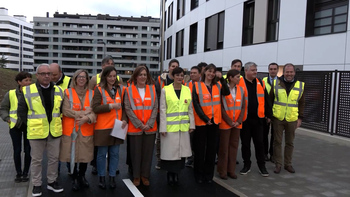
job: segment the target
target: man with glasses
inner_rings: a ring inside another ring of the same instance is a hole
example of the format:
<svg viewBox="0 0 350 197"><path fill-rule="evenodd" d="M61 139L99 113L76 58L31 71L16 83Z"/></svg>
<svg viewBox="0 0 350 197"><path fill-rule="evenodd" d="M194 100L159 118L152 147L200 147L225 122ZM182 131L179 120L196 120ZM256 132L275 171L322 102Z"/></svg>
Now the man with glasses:
<svg viewBox="0 0 350 197"><path fill-rule="evenodd" d="M27 123L27 137L29 140L31 147L31 154L32 158L31 163L31 175L33 185L32 196L42 196L42 166L43 154L46 150L47 156L47 180L48 182L47 189L55 192L62 192L63 190L62 186L57 182L58 170L58 161L60 146L60 138L62 134L62 125L60 116L61 114L61 105L63 98L63 93L62 89L51 82L52 73L48 64L42 64L37 67L36 75L37 82L29 86L23 87L23 95L19 98L18 107L18 115L24 123Z"/></svg>

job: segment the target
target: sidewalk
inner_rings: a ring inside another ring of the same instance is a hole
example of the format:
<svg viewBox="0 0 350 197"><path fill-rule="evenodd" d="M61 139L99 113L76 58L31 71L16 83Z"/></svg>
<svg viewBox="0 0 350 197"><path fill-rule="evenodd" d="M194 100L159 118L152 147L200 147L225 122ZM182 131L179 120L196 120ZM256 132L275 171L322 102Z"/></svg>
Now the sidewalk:
<svg viewBox="0 0 350 197"><path fill-rule="evenodd" d="M254 151L252 151L252 165L251 172L246 175L240 175L239 172L243 167L243 163L240 148L237 158L240 163L237 167L238 179L236 180L231 179L227 180L220 179L216 173L215 180L216 182L240 196L299 196L311 197L328 196L350 196L350 139L308 130L302 128L297 130L294 146L293 166L297 172L293 175L282 168L280 175L273 172L274 168L274 164L270 162L266 162L266 167L271 176L265 178L260 175L257 166ZM254 146L252 143L252 150L254 150Z"/></svg>

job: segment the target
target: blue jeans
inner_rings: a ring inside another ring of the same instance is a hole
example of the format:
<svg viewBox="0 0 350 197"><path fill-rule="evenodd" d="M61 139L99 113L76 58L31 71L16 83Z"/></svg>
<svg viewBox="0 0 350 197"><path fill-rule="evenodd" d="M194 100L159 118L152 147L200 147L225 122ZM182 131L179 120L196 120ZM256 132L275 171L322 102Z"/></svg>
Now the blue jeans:
<svg viewBox="0 0 350 197"><path fill-rule="evenodd" d="M98 175L101 176L105 176L106 172L106 154L109 153L108 157L110 158L109 161L109 176L112 177L116 176L116 171L118 167L119 157L119 149L120 145L114 145L112 146L98 146L97 157L97 167ZM109 148L109 152L108 150Z"/></svg>

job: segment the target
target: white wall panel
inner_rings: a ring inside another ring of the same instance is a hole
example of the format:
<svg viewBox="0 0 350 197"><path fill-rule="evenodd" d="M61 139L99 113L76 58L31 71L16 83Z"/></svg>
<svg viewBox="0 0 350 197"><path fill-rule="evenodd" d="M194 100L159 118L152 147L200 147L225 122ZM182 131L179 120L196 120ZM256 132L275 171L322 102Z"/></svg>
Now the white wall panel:
<svg viewBox="0 0 350 197"><path fill-rule="evenodd" d="M280 10L279 29L279 40L282 40L291 38L304 37L305 33L306 10L306 1L304 0L281 0Z"/></svg>
<svg viewBox="0 0 350 197"><path fill-rule="evenodd" d="M303 38L296 38L294 39L282 40L278 42L278 51L276 63L280 64L278 65L283 65L287 63L292 63L296 65L302 65L304 61L304 43L305 39Z"/></svg>

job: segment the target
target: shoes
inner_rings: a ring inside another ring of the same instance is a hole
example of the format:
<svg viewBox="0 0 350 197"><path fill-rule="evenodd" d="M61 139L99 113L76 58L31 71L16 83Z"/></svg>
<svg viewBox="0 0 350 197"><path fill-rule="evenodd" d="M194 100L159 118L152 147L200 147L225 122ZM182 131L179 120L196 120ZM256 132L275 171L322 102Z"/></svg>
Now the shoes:
<svg viewBox="0 0 350 197"><path fill-rule="evenodd" d="M120 174L120 171L118 170L116 170L116 175Z"/></svg>
<svg viewBox="0 0 350 197"><path fill-rule="evenodd" d="M213 181L214 180L210 179L205 181L209 184L213 183Z"/></svg>
<svg viewBox="0 0 350 197"><path fill-rule="evenodd" d="M274 173L279 174L281 170L281 165L277 164L276 165L274 171Z"/></svg>
<svg viewBox="0 0 350 197"><path fill-rule="evenodd" d="M192 160L188 160L185 164L186 168L187 167L193 168L194 166L193 165L193 161Z"/></svg>
<svg viewBox="0 0 350 197"><path fill-rule="evenodd" d="M272 154L270 157L270 161L273 163L275 163L275 160Z"/></svg>
<svg viewBox="0 0 350 197"><path fill-rule="evenodd" d="M285 166L284 169L291 173L295 173L295 171L293 167L291 166Z"/></svg>
<svg viewBox="0 0 350 197"><path fill-rule="evenodd" d="M269 174L265 166L261 166L263 167L259 167L259 171L262 176L264 177L268 177L269 175Z"/></svg>
<svg viewBox="0 0 350 197"><path fill-rule="evenodd" d="M239 164L239 161L236 160L236 164Z"/></svg>
<svg viewBox="0 0 350 197"><path fill-rule="evenodd" d="M27 173L23 173L22 178L22 182L28 182L29 180L29 178Z"/></svg>
<svg viewBox="0 0 350 197"><path fill-rule="evenodd" d="M233 173L228 173L228 176L233 179L237 179L237 175Z"/></svg>
<svg viewBox="0 0 350 197"><path fill-rule="evenodd" d="M94 175L97 175L97 168L93 166L92 169L91 173Z"/></svg>
<svg viewBox="0 0 350 197"><path fill-rule="evenodd" d="M174 184L177 185L179 184L178 174L177 173L173 173L173 176Z"/></svg>
<svg viewBox="0 0 350 197"><path fill-rule="evenodd" d="M269 161L270 160L268 156L269 155L264 155L264 157L265 161Z"/></svg>
<svg viewBox="0 0 350 197"><path fill-rule="evenodd" d="M250 171L250 166L248 167L249 166L244 166L244 167L240 172L241 175L245 175L249 173Z"/></svg>
<svg viewBox="0 0 350 197"><path fill-rule="evenodd" d="M161 169L160 165L160 161L158 161L155 167L155 169L160 170Z"/></svg>
<svg viewBox="0 0 350 197"><path fill-rule="evenodd" d="M133 183L135 186L139 186L140 184L140 178L134 178Z"/></svg>
<svg viewBox="0 0 350 197"><path fill-rule="evenodd" d="M89 184L85 177L86 176L78 176L78 181L81 187L86 188L90 187L89 186Z"/></svg>
<svg viewBox="0 0 350 197"><path fill-rule="evenodd" d="M32 196L34 197L43 195L42 194L42 190L41 186L34 186L32 192Z"/></svg>
<svg viewBox="0 0 350 197"><path fill-rule="evenodd" d="M111 177L110 175L109 180L110 188L113 189L117 188L116 187L115 177Z"/></svg>
<svg viewBox="0 0 350 197"><path fill-rule="evenodd" d="M16 182L14 183L18 183L22 182L22 175L21 174L17 174L14 181Z"/></svg>
<svg viewBox="0 0 350 197"><path fill-rule="evenodd" d="M171 172L167 172L167 179L168 185L169 185L173 186L174 184L174 177L173 177Z"/></svg>
<svg viewBox="0 0 350 197"><path fill-rule="evenodd" d="M54 183L48 183L47 188L47 189L52 191L56 193L63 192L64 189L63 188L57 181L52 182Z"/></svg>
<svg viewBox="0 0 350 197"><path fill-rule="evenodd" d="M219 173L220 178L224 180L227 180L228 178L226 174L223 174Z"/></svg>
<svg viewBox="0 0 350 197"><path fill-rule="evenodd" d="M202 184L203 182L203 178L200 176L196 177L195 179L198 184Z"/></svg>
<svg viewBox="0 0 350 197"><path fill-rule="evenodd" d="M141 180L144 186L149 186L150 184L149 179L145 177L141 177Z"/></svg>
<svg viewBox="0 0 350 197"><path fill-rule="evenodd" d="M78 179L74 178L72 182L72 190L74 191L78 191L80 189L80 185L79 184Z"/></svg>
<svg viewBox="0 0 350 197"><path fill-rule="evenodd" d="M99 187L102 189L106 189L106 187L105 176L100 176L99 179Z"/></svg>

